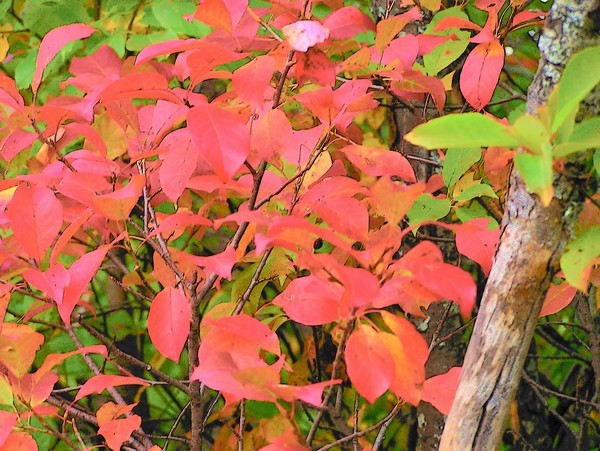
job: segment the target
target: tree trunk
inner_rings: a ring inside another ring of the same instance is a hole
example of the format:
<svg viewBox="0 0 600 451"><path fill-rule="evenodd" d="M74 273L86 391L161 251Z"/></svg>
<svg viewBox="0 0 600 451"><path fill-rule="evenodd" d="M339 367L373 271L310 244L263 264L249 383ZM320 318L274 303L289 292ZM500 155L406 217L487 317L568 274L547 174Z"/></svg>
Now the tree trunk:
<svg viewBox="0 0 600 451"><path fill-rule="evenodd" d="M571 177L559 176L555 182L555 196L549 207L544 207L537 196L529 193L519 175L513 170L502 226L502 235L464 362L462 376L450 414L447 420L440 446L440 450L497 450L508 420L510 404L515 395L541 307L552 278L559 268L559 261L585 198L583 183ZM553 5L539 45L542 56L537 74L528 92L528 111L533 112L545 101L557 82L569 58L578 50L598 42L600 0L557 0Z"/></svg>

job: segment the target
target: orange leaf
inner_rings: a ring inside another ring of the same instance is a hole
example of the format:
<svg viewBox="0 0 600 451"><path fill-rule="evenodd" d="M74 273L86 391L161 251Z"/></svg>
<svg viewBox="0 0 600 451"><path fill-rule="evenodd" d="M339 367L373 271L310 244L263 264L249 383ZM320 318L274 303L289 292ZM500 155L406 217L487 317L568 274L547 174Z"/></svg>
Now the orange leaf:
<svg viewBox="0 0 600 451"><path fill-rule="evenodd" d="M129 216L138 199L141 195L145 182L145 176L138 174L132 176L131 180L126 186L108 194L97 196L93 198L93 202L96 206L99 212L104 216L112 220L126 220Z"/></svg>
<svg viewBox="0 0 600 451"><path fill-rule="evenodd" d="M34 360L37 352L44 341L44 336L26 325L11 323L4 323L0 337L0 362L11 372L17 377L25 375Z"/></svg>
<svg viewBox="0 0 600 451"><path fill-rule="evenodd" d="M371 327L366 325L360 325L352 334L348 340L345 352L345 359L349 378L356 389L365 399L372 403L389 389L396 372L392 356L384 345L381 340L383 333L377 332Z"/></svg>

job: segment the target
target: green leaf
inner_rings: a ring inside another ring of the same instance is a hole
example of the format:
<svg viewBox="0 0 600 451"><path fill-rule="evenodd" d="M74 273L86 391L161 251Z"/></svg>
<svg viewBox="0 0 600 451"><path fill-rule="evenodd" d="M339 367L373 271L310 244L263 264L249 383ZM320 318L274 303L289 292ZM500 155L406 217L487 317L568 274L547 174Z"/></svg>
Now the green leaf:
<svg viewBox="0 0 600 451"><path fill-rule="evenodd" d="M572 153L589 149L600 148L600 117L594 117L577 124L567 142L559 144L554 150L554 155L556 158L563 157Z"/></svg>
<svg viewBox="0 0 600 451"><path fill-rule="evenodd" d="M59 1L51 0L29 0L22 14L23 24L38 36L42 36L48 33L52 29L64 25L74 23L92 23L92 17L87 13L86 2L79 0L63 0Z"/></svg>
<svg viewBox="0 0 600 451"><path fill-rule="evenodd" d="M598 175L600 175L600 149L597 149L594 154L593 159L593 163L595 170Z"/></svg>
<svg viewBox="0 0 600 451"><path fill-rule="evenodd" d="M435 76L440 71L445 68L460 57L468 46L471 33L468 31L460 30L456 28L434 32L437 23L444 17L456 17L468 20L468 16L458 7L453 7L437 12L425 30L425 34L431 34L439 36L448 36L454 34L459 40L450 40L436 47L430 53L423 55L423 61L424 67L428 75Z"/></svg>
<svg viewBox="0 0 600 451"><path fill-rule="evenodd" d="M537 194L541 199L544 206L548 206L553 196L553 163L550 155L535 155L521 152L514 156L514 160L516 167L526 184L528 190Z"/></svg>
<svg viewBox="0 0 600 451"><path fill-rule="evenodd" d="M535 154L539 155L544 153L544 145L548 145L550 142L550 134L545 125L539 118L528 114L522 116L515 121L510 130L519 142L519 145L528 149Z"/></svg>
<svg viewBox="0 0 600 451"><path fill-rule="evenodd" d="M489 228L494 229L498 226L498 222L494 218L490 216L489 212L478 202L474 201L465 206L455 206L454 211L456 215L461 222L467 222L472 219L481 218L486 218L490 220Z"/></svg>
<svg viewBox="0 0 600 451"><path fill-rule="evenodd" d="M436 199L430 194L426 193L419 196L410 209L407 214L411 226L416 226L424 222L432 221L436 221L442 218L448 214L452 205L448 199Z"/></svg>
<svg viewBox="0 0 600 451"><path fill-rule="evenodd" d="M448 115L431 120L424 124L418 126L408 133L404 138L413 144L429 149L461 147L477 147L500 146L515 148L520 144L510 132L510 128L491 118L478 113L465 113Z"/></svg>
<svg viewBox="0 0 600 451"><path fill-rule="evenodd" d="M593 226L583 232L567 245L566 249L560 261L561 268L565 275L567 282L582 291L587 292L588 281L591 269L595 262L600 256L600 226Z"/></svg>
<svg viewBox="0 0 600 451"><path fill-rule="evenodd" d="M166 29L175 33L189 36L200 37L207 35L211 31L210 27L196 20L192 22L185 19L183 15L193 15L196 8L195 2L191 0L156 0L151 3L151 9L154 16L159 25Z"/></svg>
<svg viewBox="0 0 600 451"><path fill-rule="evenodd" d="M553 120L551 130L553 132L557 131L569 114L572 114L573 109L578 109L579 104L586 96L600 81L600 46L589 47L577 53L570 59L565 68L558 85L558 89L556 109L556 113Z"/></svg>
<svg viewBox="0 0 600 451"><path fill-rule="evenodd" d="M449 148L445 154L442 174L446 186L449 187L455 184L460 178L472 165L480 160L482 152L480 147L465 148Z"/></svg>
<svg viewBox="0 0 600 451"><path fill-rule="evenodd" d="M473 198L485 196L494 198L498 198L492 187L486 184L478 184L476 185L472 185L463 190L458 196L452 197L456 201L461 202L473 199Z"/></svg>

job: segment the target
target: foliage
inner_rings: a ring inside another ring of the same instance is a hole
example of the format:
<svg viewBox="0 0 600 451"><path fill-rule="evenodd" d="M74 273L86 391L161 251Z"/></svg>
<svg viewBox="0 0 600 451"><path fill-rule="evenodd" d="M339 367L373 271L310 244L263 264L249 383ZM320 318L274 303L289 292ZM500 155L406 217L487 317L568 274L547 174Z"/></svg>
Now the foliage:
<svg viewBox="0 0 600 451"><path fill-rule="evenodd" d="M574 58L550 104L536 116L520 114L524 90L536 64L528 43L517 46L545 14L522 7L525 2L470 2L462 7L427 0L376 23L367 10L335 0L318 2L280 1L149 1L57 2L30 0L0 3L4 26L0 41L0 123L0 224L2 228L0 252L0 447L11 449L83 448L103 444L110 448L195 447L198 439L216 449L303 449L310 446L403 447L411 433L405 420L389 426L396 415L404 418L425 401L447 414L461 368L428 377L424 368L434 348L451 337L424 339L429 305L442 302L461 325L452 335L465 332L500 234L497 224L512 158L531 190L550 202L553 177L566 155L600 147L597 117L574 123L578 104L598 82L597 46ZM559 312L599 277L592 269L598 258L597 202L588 202L578 235L561 259L565 280L551 290L543 315ZM410 158L394 150L395 133L390 113L405 106L425 112L424 119L441 116L409 132L408 141L439 151L425 162L444 169L427 180L417 180ZM401 33L417 22L427 25L422 33ZM445 114L456 107L476 112ZM531 70L511 76L516 66Z"/></svg>

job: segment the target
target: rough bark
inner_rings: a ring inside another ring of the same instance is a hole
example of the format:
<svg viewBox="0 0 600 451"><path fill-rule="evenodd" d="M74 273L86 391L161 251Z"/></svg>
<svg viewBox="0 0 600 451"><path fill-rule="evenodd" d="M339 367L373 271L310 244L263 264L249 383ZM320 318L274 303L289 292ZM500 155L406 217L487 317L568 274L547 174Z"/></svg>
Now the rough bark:
<svg viewBox="0 0 600 451"><path fill-rule="evenodd" d="M529 193L519 175L513 170L502 226L502 234L463 367L463 374L450 415L447 420L440 446L440 450L497 450L506 426L511 402L518 388L523 366L542 304L551 281L559 266L559 261L585 197L585 184L575 177L560 175L555 182L555 196L549 207L544 207L537 196ZM545 101L558 81L566 63L575 51L598 42L600 0L556 0L553 6L539 44L542 55L539 68L528 94L528 110L532 112ZM576 161L570 171L578 169Z"/></svg>

